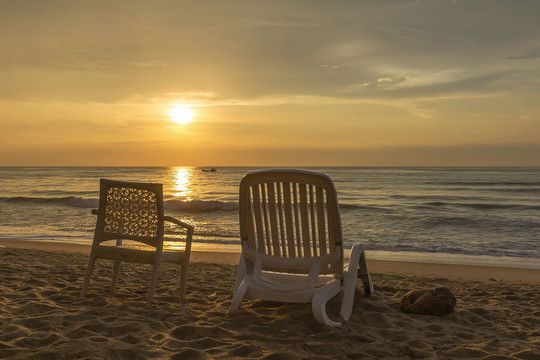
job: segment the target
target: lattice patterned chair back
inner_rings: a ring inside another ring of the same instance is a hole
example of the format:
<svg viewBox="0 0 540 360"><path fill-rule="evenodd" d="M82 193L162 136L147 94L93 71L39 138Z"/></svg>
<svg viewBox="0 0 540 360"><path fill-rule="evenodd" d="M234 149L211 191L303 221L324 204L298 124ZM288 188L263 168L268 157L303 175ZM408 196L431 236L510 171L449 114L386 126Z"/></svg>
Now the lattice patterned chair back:
<svg viewBox="0 0 540 360"><path fill-rule="evenodd" d="M105 210L102 216L98 215L98 220L96 232L97 241L101 242L113 239L127 239L137 241L157 248L161 245L164 231L163 224L164 211L163 206L163 191L162 184L130 183L101 179L100 184L100 200L99 207Z"/></svg>

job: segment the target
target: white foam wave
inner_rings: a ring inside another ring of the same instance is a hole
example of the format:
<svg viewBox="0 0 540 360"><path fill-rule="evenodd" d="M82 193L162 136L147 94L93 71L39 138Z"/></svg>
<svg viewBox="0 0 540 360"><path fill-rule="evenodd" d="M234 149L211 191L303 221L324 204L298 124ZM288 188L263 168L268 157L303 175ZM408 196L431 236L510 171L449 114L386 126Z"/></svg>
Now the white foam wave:
<svg viewBox="0 0 540 360"><path fill-rule="evenodd" d="M238 210L238 203L234 202L221 201L215 200L183 200L174 199L165 201L165 210L176 210L198 212L223 211Z"/></svg>
<svg viewBox="0 0 540 360"><path fill-rule="evenodd" d="M94 198L93 198L71 197L66 203L70 206L84 208L97 208L98 206L99 200Z"/></svg>

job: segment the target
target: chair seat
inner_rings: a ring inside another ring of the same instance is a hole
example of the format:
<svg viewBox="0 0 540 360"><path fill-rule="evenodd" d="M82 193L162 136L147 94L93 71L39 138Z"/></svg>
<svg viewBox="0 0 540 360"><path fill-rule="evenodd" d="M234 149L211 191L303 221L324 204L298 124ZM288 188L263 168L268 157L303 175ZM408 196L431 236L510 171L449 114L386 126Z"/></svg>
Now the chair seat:
<svg viewBox="0 0 540 360"><path fill-rule="evenodd" d="M124 247L110 246L96 246L95 253L96 257L107 259L124 261L147 264L153 264L158 256L155 250L148 250L132 248L123 246ZM183 262L187 255L184 251L163 251L161 254L161 261L167 262L178 263Z"/></svg>
<svg viewBox="0 0 540 360"><path fill-rule="evenodd" d="M275 289L275 285L281 284L284 288L290 288L296 286L300 287L306 282L306 276L287 273L268 272L264 271L261 274L262 283L266 282L274 286L271 288L266 287L258 282L253 282L253 274L247 274L246 281L250 284L245 295L252 297L272 301L278 301L292 303L310 303L315 293L322 291L333 293L332 297L340 292L340 281L331 275L322 275L318 277L313 287L307 289L291 290L286 290L280 291Z"/></svg>

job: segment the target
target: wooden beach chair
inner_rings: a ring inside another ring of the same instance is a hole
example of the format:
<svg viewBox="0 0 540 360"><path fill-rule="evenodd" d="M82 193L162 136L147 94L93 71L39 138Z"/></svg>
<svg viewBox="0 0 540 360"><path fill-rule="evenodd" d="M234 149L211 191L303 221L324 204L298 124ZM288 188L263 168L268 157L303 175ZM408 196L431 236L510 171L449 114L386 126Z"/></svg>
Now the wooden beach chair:
<svg viewBox="0 0 540 360"><path fill-rule="evenodd" d="M311 303L314 316L317 322L333 326L339 326L350 318L355 292L357 275L361 276L366 296L373 292L373 285L367 270L365 253L361 244L355 244L352 248L349 265L344 268L344 254L342 244L342 230L336 192L333 181L326 175L306 171L288 170L271 170L248 173L241 181L239 201L241 245L242 249L231 306L227 313L236 312L245 296L266 300L290 303ZM340 320L332 321L326 313L326 303L337 294L341 294Z"/></svg>
<svg viewBox="0 0 540 360"><path fill-rule="evenodd" d="M91 211L98 216L88 267L80 296L85 298L96 258L114 260L111 290L114 294L116 289L120 265L121 261L140 263L153 265L153 271L148 292L147 302L152 301L158 275L160 263L164 261L179 264L181 268L180 285L180 300L184 301L192 239L194 228L190 225L168 216L164 215L163 193L162 184L125 182L101 179L100 186L99 208ZM187 230L184 250L164 251L164 240L176 242L176 238L164 239L164 226L165 220ZM122 240L129 240L138 246L126 246Z"/></svg>

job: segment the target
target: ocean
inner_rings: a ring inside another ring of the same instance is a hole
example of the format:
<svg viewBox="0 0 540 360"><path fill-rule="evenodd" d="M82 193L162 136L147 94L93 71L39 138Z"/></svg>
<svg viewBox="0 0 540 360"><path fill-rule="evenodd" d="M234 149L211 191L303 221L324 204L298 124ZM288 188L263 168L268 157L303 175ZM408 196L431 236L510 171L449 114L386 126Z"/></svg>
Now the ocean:
<svg viewBox="0 0 540 360"><path fill-rule="evenodd" d="M363 243L368 251L368 257L383 259L394 259L449 263L467 263L540 268L540 167L298 167L302 169L324 173L334 180L338 194L343 226L345 247L349 248L355 243ZM215 172L205 171L209 168L191 167L0 167L0 238L91 244L96 219L89 210L98 206L99 178L146 182L155 182L164 184L165 209L167 214L195 225L194 249L239 250L238 188L241 178L248 172L263 169L254 167L218 167Z"/></svg>

